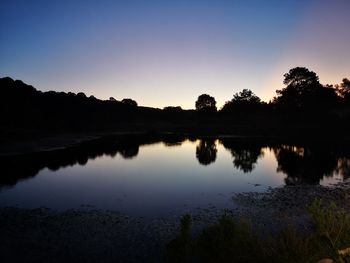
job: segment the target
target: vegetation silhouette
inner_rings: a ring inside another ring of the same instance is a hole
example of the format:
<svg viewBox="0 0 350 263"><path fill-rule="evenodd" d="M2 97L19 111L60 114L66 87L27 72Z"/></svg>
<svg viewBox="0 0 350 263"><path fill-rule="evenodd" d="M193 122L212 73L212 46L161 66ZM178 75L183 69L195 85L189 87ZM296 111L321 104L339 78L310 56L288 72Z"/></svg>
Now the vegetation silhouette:
<svg viewBox="0 0 350 263"><path fill-rule="evenodd" d="M215 98L207 94L203 94L199 96L195 104L196 110L199 111L210 111L214 112L217 110L216 105L216 103Z"/></svg>
<svg viewBox="0 0 350 263"><path fill-rule="evenodd" d="M169 106L162 109L138 106L135 100L128 98L119 101L112 97L107 100L101 100L83 93L61 92L50 91L46 92L41 92L19 80L14 80L8 77L0 78L0 121L1 135L6 136L8 140L17 135L27 136L32 133L39 137L47 133L59 134L75 131L150 131L183 132L194 134L212 135L217 133L272 136L289 136L348 137L350 130L350 79L344 78L341 83L334 86L321 84L316 73L304 67L297 67L284 74L284 83L286 87L276 91L276 96L268 103L264 102L248 88L234 94L232 99L226 102L218 112L215 98L207 94L200 95L195 103L195 110L184 110L179 106ZM335 132L334 126L339 127Z"/></svg>
<svg viewBox="0 0 350 263"><path fill-rule="evenodd" d="M346 78L344 78L340 84L336 84L335 87L337 94L342 98L344 103L348 105L349 105L350 101L350 80Z"/></svg>
<svg viewBox="0 0 350 263"><path fill-rule="evenodd" d="M247 89L243 89L241 92L237 93L234 94L232 100L229 101L225 103L221 110L222 114L249 113L256 112L262 109L264 105L264 103L262 103L260 98L254 94L251 90Z"/></svg>
<svg viewBox="0 0 350 263"><path fill-rule="evenodd" d="M214 162L215 162L217 153L216 142L215 144L215 139L211 138L204 138L206 139L201 139L198 146L196 148L196 157L199 163L206 166Z"/></svg>
<svg viewBox="0 0 350 263"><path fill-rule="evenodd" d="M202 119L212 118L217 111L216 102L215 98L207 94L203 94L201 95L200 95L195 103L195 107L199 117Z"/></svg>
<svg viewBox="0 0 350 263"><path fill-rule="evenodd" d="M301 112L303 113L328 111L333 109L337 105L338 97L335 90L332 86L320 84L319 79L315 72L311 71L304 67L297 67L292 69L284 75L284 79L283 83L288 86L286 88L276 91L277 95L274 99L274 103L277 109L289 112Z"/></svg>
<svg viewBox="0 0 350 263"><path fill-rule="evenodd" d="M138 105L136 101L132 99L128 98L126 98L121 101L121 102L126 105L128 105L132 107L137 107Z"/></svg>
<svg viewBox="0 0 350 263"><path fill-rule="evenodd" d="M332 198L326 202L316 198L309 203L304 204L307 208L309 221L307 228L305 223L301 226L299 222L288 219L278 226L266 230L256 226L249 219L235 215L225 210L216 223L205 226L199 230L192 230L195 223L190 214L185 214L180 220L180 230L176 237L169 242L166 247L166 262L176 263L183 262L216 262L225 263L234 262L247 263L252 262L256 263L277 262L291 263L300 262L310 263L317 262L349 262L350 256L348 245L350 241L350 220L348 211L341 206L337 206ZM278 216L276 216L270 220L278 220Z"/></svg>

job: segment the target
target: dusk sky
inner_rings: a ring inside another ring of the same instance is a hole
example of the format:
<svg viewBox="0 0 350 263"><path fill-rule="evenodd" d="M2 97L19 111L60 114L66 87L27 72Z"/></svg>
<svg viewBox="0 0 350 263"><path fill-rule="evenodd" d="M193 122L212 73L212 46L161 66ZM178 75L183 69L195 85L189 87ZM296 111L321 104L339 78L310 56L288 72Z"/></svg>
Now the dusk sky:
<svg viewBox="0 0 350 263"><path fill-rule="evenodd" d="M82 92L105 100L112 96L119 100L126 98L133 98L141 105L161 108L165 106L180 106L186 109L193 108L197 97L204 92L216 97L219 108L226 101L231 99L234 93L249 88L266 102L275 95L275 90L282 88L283 74L296 66L304 66L316 72L323 84L339 84L343 77L350 77L350 0L262 0L228 1L212 0L136 1L132 0L118 1L34 1L0 0L0 74L24 81L40 90L46 90Z"/></svg>

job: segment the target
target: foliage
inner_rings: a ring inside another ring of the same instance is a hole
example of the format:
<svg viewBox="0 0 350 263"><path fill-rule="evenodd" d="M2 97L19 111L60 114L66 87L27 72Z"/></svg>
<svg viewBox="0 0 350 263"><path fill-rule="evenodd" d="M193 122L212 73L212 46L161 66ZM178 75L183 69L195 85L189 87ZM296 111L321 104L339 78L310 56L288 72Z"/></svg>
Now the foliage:
<svg viewBox="0 0 350 263"><path fill-rule="evenodd" d="M334 258L338 258L340 263L343 258L338 255L338 251L350 247L350 223L349 216L344 209L338 208L334 202L333 202L328 205L324 205L322 200L320 199L314 201L308 208L317 231L316 237L322 247L322 250L326 252ZM350 256L348 255L347 259L350 260Z"/></svg>
<svg viewBox="0 0 350 263"><path fill-rule="evenodd" d="M224 214L219 220L218 224L209 227L203 230L203 231L198 237L196 245L197 245L197 252L199 256L200 262L257 262L257 256L260 250L260 245L257 238L248 222L242 219L236 222L231 216Z"/></svg>
<svg viewBox="0 0 350 263"><path fill-rule="evenodd" d="M315 200L308 208L313 223L315 227L314 231L309 233L300 232L292 225L288 225L278 233L267 237L254 231L250 223L242 219L237 220L225 213L216 224L204 228L201 233L191 238L190 231L191 220L189 215L184 216L181 222L181 231L177 238L170 242L167 248L167 258L168 262L267 262L276 262L297 263L301 262L310 263L314 263L323 258L330 258L340 263L349 262L350 258L350 221L348 215L343 209L337 208L335 204L323 205L322 200Z"/></svg>
<svg viewBox="0 0 350 263"><path fill-rule="evenodd" d="M164 111L175 112L181 112L182 110L183 109L179 106L167 106L163 108Z"/></svg>
<svg viewBox="0 0 350 263"><path fill-rule="evenodd" d="M342 83L338 85L335 85L335 88L338 95L342 98L345 103L349 103L350 101L350 80L346 78L343 78Z"/></svg>
<svg viewBox="0 0 350 263"><path fill-rule="evenodd" d="M148 107L137 107L137 101L128 98L119 101L111 97L107 100L101 100L83 93L61 92L50 91L46 92L41 92L19 80L14 80L8 77L0 78L1 95L0 100L0 127L8 129L30 130L64 132L80 130L113 129L122 129L129 124L140 123L153 129L163 129L162 123L180 123L185 125L175 127L181 129L203 131L196 121L201 119L206 121L204 128L210 132L231 132L238 133L242 132L264 133L293 132L288 128L293 127L304 134L303 128L307 129L312 126L314 131L335 132L331 127L338 126L337 131L347 134L350 127L350 79L344 78L341 84L334 86L321 84L316 73L304 67L295 67L284 75L285 88L278 90L276 96L271 103L265 103L249 89L244 89L240 92L235 93L230 101L226 102L217 115L216 99L208 94L201 94L195 103L196 110L184 110L179 107L166 107L162 110Z"/></svg>
<svg viewBox="0 0 350 263"><path fill-rule="evenodd" d="M215 98L207 94L203 94L199 96L195 104L196 110L198 111L215 112L216 112L217 108L216 107L216 103Z"/></svg>
<svg viewBox="0 0 350 263"><path fill-rule="evenodd" d="M327 85L325 86L321 85L318 77L315 72L309 70L303 67L297 67L292 69L284 75L284 79L283 83L287 86L283 89L276 91L277 95L274 99L273 103L281 110L298 111L322 111L330 109L336 105L337 101L337 95L333 87Z"/></svg>
<svg viewBox="0 0 350 263"><path fill-rule="evenodd" d="M251 90L247 89L243 89L241 92L237 93L234 94L233 97L232 101L236 102L240 101L241 102L246 101L244 102L255 103L260 103L260 98L254 94Z"/></svg>
<svg viewBox="0 0 350 263"><path fill-rule="evenodd" d="M186 214L181 218L180 225L180 232L178 236L167 245L167 258L169 262L190 262L191 255L190 254L190 250L192 246L190 236L190 229L192 222L192 218L190 214Z"/></svg>
<svg viewBox="0 0 350 263"><path fill-rule="evenodd" d="M138 105L136 101L132 99L128 98L126 98L121 101L121 102L126 105L128 105L132 107L137 107Z"/></svg>
<svg viewBox="0 0 350 263"><path fill-rule="evenodd" d="M85 129L89 128L96 129L108 127L114 127L118 121L131 120L135 118L134 109L126 104L112 99L108 100L101 100L91 96L87 97L83 92L76 93L68 92L69 93L52 91L42 92L37 90L33 87L15 79L8 78L0 78L1 95L0 98L0 125L7 127L15 127L23 129L30 129L32 128L44 131L47 130L63 131Z"/></svg>
<svg viewBox="0 0 350 263"><path fill-rule="evenodd" d="M252 112L256 111L260 109L262 104L260 98L254 94L251 90L247 89L243 89L242 91L238 93L238 92L233 95L233 99L230 101L226 102L224 106L222 107L221 111L225 113L244 112Z"/></svg>
<svg viewBox="0 0 350 263"><path fill-rule="evenodd" d="M289 72L284 74L284 79L283 83L289 87L296 87L294 88L301 87L306 87L315 86L319 84L319 78L316 73L304 67L296 67L292 69Z"/></svg>

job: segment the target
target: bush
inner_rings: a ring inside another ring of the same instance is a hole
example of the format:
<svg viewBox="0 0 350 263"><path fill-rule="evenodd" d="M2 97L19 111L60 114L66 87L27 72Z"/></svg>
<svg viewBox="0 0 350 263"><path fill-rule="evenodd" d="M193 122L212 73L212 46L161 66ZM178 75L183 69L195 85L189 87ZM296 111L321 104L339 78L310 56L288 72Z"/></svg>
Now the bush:
<svg viewBox="0 0 350 263"><path fill-rule="evenodd" d="M299 231L292 225L286 225L285 229L272 236L266 237L254 230L249 222L243 219L236 220L231 216L225 213L216 224L207 227L198 235L191 238L190 232L192 221L191 216L187 214L181 220L181 226L179 235L167 245L167 258L168 262L216 262L220 263L231 262L273 262L298 263L302 262L307 263L314 263L323 258L331 258L336 262L350 262L350 222L349 217L345 210L338 208L333 202L325 206L321 200L315 200L308 208L314 228L310 233L304 233Z"/></svg>

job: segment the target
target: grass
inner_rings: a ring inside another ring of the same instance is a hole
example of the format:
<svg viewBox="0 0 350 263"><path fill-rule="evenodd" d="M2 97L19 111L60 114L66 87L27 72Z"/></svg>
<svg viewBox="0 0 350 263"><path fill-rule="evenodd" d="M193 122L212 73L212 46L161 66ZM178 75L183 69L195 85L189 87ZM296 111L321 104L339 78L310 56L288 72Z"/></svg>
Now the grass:
<svg viewBox="0 0 350 263"><path fill-rule="evenodd" d="M261 232L255 231L247 220L234 218L225 213L221 217L216 224L209 226L202 230L198 235L192 236L191 232L192 220L189 214L184 215L181 220L180 234L167 245L167 261L172 263L179 262L216 262L220 263L233 262L259 262L314 263L321 259L326 258L332 259L336 262L343 263L350 262L350 222L349 217L345 210L339 208L333 203L326 204L321 200L317 199L312 204L307 207L314 228L308 233L303 233L297 230L295 226L288 224L283 230L276 234L269 236L263 236Z"/></svg>

